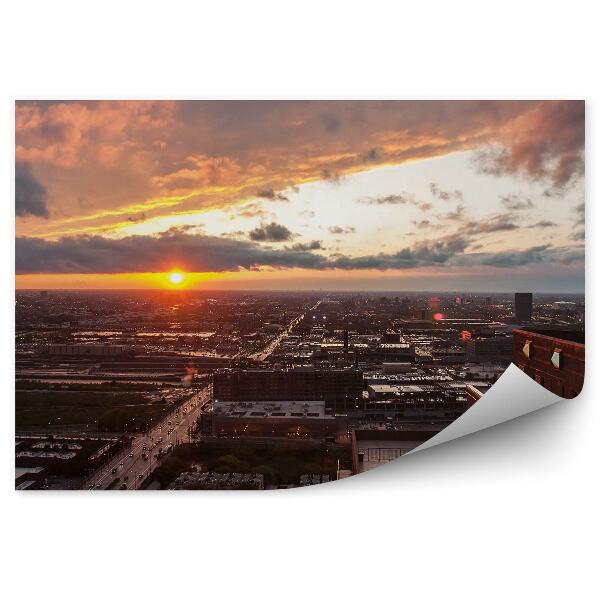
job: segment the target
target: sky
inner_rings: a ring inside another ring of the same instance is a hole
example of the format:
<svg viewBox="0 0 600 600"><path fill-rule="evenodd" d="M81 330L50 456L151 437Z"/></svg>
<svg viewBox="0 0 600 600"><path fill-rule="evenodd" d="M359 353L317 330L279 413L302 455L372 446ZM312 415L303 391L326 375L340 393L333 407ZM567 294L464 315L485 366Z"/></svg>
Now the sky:
<svg viewBox="0 0 600 600"><path fill-rule="evenodd" d="M584 170L585 106L577 101L17 101L15 132L16 285L18 289L128 289L139 288L442 291L489 291L584 292Z"/></svg>

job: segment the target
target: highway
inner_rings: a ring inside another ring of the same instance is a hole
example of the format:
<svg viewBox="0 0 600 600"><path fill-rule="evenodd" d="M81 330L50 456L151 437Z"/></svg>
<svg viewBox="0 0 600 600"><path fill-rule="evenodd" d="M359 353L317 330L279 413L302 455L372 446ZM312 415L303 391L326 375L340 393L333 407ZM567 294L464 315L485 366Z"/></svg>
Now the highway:
<svg viewBox="0 0 600 600"><path fill-rule="evenodd" d="M269 343L267 347L247 357L259 362L262 362L268 358L286 336L290 334L292 330L299 322L305 318L306 314L317 309L318 307L323 301L322 298L316 302L316 304L310 308L304 313L300 315L291 321L286 329L279 334L276 338Z"/></svg>
<svg viewBox="0 0 600 600"><path fill-rule="evenodd" d="M208 385L178 407L178 412L173 411L162 421L156 425L146 434L136 436L133 440L132 445L116 456L88 479L85 485L85 489L107 489L115 479L119 477L119 481L114 489L132 490L138 489L141 484L160 463L157 457L160 450L164 452L170 444L174 446L181 442L187 441L189 428L194 425L202 407L211 399Z"/></svg>

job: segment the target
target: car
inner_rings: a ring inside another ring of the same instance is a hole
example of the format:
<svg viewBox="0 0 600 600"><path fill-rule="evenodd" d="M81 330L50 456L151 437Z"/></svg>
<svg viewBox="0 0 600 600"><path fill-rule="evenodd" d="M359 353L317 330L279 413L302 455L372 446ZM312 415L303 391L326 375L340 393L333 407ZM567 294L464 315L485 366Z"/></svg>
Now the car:
<svg viewBox="0 0 600 600"><path fill-rule="evenodd" d="M119 463L119 466L122 467L124 466L124 462L123 461Z"/></svg>
<svg viewBox="0 0 600 600"><path fill-rule="evenodd" d="M129 454L130 459L131 458L135 455L134 454L133 452Z"/></svg>
<svg viewBox="0 0 600 600"><path fill-rule="evenodd" d="M143 479L143 475L141 472L138 476L138 479L141 480Z"/></svg>
<svg viewBox="0 0 600 600"><path fill-rule="evenodd" d="M124 482L119 488L120 490L124 490L128 489L126 484Z"/></svg>
<svg viewBox="0 0 600 600"><path fill-rule="evenodd" d="M117 472L117 468L115 466L111 471L112 474L115 474Z"/></svg>
<svg viewBox="0 0 600 600"><path fill-rule="evenodd" d="M171 421L168 421L168 424L169 426L173 424L172 423Z"/></svg>
<svg viewBox="0 0 600 600"><path fill-rule="evenodd" d="M126 481L128 481L129 477L127 476L128 475L124 476L123 480Z"/></svg>

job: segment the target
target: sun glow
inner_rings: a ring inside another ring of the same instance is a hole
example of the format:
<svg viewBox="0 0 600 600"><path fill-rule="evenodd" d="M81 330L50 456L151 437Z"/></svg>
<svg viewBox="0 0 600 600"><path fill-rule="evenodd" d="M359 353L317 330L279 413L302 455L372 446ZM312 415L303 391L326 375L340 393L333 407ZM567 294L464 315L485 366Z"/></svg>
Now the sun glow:
<svg viewBox="0 0 600 600"><path fill-rule="evenodd" d="M184 282L184 274L178 271L175 271L168 274L168 278L170 282L174 285L178 285Z"/></svg>

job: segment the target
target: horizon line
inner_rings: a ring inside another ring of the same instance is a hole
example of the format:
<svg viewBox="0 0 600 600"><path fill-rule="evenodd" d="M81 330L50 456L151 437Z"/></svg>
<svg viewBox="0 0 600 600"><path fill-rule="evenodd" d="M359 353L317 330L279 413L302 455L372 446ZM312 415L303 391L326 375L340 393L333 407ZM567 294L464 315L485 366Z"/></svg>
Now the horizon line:
<svg viewBox="0 0 600 600"><path fill-rule="evenodd" d="M444 290L396 290L374 289L364 290L347 288L333 289L326 289L314 288L308 289L274 288L242 288L238 289L224 288L182 288L178 289L157 287L153 288L42 288L14 288L15 292L38 292L42 291L53 292L153 292L158 291L171 293L194 292L289 292L304 293L308 292L323 293L338 293L342 292L353 293L384 293L395 294L410 293L469 294L473 295L508 294L520 293L520 290L503 291L467 290L450 289ZM525 293L542 294L558 294L585 295L585 291L537 291L529 289Z"/></svg>

